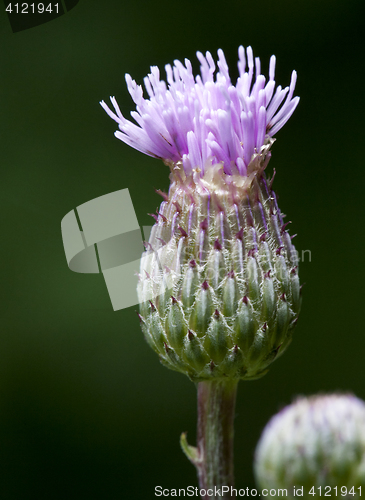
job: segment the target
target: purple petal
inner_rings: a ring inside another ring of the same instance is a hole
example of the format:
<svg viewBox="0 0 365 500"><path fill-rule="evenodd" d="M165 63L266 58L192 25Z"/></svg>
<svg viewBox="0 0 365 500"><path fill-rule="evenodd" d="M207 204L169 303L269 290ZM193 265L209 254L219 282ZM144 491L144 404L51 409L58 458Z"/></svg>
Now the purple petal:
<svg viewBox="0 0 365 500"><path fill-rule="evenodd" d="M219 48L217 66L210 52L206 52L205 57L201 52L197 52L201 74L194 77L191 62L187 59L182 62L175 60L173 68L170 64L165 66L167 83L160 79L160 72L158 66L152 66L149 73L144 79L144 86L148 95L147 100L143 96L142 87L135 82L128 73L125 77L128 90L136 106L136 110L130 113L134 123L124 118L114 97L110 97L112 108L102 101L101 105L108 115L117 123L120 130L115 133L116 137L136 149L148 155L158 157L174 163L181 161L186 172L190 172L193 167L200 167L203 172L208 160L213 155L216 162L223 162L225 173L231 175L233 170L241 175L247 175L247 166L255 152L261 148L267 135L272 136L284 125L294 111L299 101L298 97L293 98L296 81L296 71L292 73L290 86L284 89L280 86L275 90L275 72L276 58L272 55L269 66L269 79L266 84L265 76L261 75L261 65L259 57L254 58L252 48L245 49L241 46L238 50L238 62L239 78L234 86L231 82L227 62L223 51Z"/></svg>
<svg viewBox="0 0 365 500"><path fill-rule="evenodd" d="M198 142L193 131L189 131L187 135L187 138L189 154L190 161L192 168L202 168L202 158Z"/></svg>

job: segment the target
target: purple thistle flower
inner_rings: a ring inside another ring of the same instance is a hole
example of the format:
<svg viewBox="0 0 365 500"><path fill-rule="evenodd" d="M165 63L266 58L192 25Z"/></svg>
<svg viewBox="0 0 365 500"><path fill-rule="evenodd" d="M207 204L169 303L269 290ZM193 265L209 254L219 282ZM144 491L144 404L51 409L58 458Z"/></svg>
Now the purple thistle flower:
<svg viewBox="0 0 365 500"><path fill-rule="evenodd" d="M153 216L155 220L141 263L138 291L142 328L147 342L159 354L161 362L170 368L186 374L194 381L253 379L264 375L272 361L282 354L290 343L301 305L301 292L297 270L298 258L272 190L272 179L268 183L264 171L269 159L274 135L290 117L300 99L293 96L297 73L293 71L290 86L284 89L274 86L275 57L271 56L268 82L261 73L260 59L253 57L252 49L239 47L239 77L235 86L231 82L227 64L222 50L218 51L217 67L210 53L196 53L201 65L200 75L194 77L190 61L186 59L185 66L179 61L166 66L167 82L160 80L159 68L153 67L143 83L149 97L144 99L142 87L126 75L128 89L136 105L136 111L130 112L135 124L123 117L114 96L111 100L114 111L101 101L102 108L118 123L117 138L148 155L162 159L171 169L168 195L158 191L163 197L160 207Z"/></svg>
<svg viewBox="0 0 365 500"><path fill-rule="evenodd" d="M114 133L116 137L136 149L150 156L156 157L173 164L181 161L186 174L190 174L193 169L199 168L202 176L208 165L223 163L225 173L229 175L238 174L245 176L253 155L259 153L262 147L266 147L271 144L273 136L283 127L294 111L299 101L299 97L293 97L297 74L293 70L290 85L284 89L280 86L275 89L274 79L276 58L272 56L270 60L268 82L260 72L260 58L254 58L252 48L244 49L241 45L238 51L239 59L238 63L239 75L235 87L231 81L228 68L223 51L218 49L218 71L215 75L216 65L211 54L207 52L205 57L198 51L197 56L201 64L201 75L193 76L191 62L185 58L185 67L180 61L176 60L173 67L166 65L167 83L160 79L159 67L151 66L151 73L143 80L149 99L144 99L142 88L126 73L126 80L129 92L136 105L136 110L130 113L137 124L131 122L123 116L114 97L110 97L114 112L109 108L104 101L100 103L109 116L118 123L119 130Z"/></svg>

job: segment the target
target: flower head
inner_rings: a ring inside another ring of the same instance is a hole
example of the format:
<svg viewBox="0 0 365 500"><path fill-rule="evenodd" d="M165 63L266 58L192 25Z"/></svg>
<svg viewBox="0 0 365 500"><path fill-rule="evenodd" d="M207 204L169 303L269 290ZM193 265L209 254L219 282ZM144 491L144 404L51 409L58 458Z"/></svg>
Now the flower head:
<svg viewBox="0 0 365 500"><path fill-rule="evenodd" d="M207 52L205 58L202 53L196 52L201 65L201 74L194 78L191 62L185 58L185 67L180 61L176 60L173 67L166 65L167 83L160 79L159 67L151 66L151 73L143 80L149 99L144 98L142 89L127 73L126 80L129 92L136 105L136 111L132 111L131 115L137 125L126 119L121 112L115 98L111 97L115 113L102 100L101 104L110 117L118 123L120 130L115 132L116 137L136 149L150 156L160 158L169 163L182 162L186 175L193 169L198 168L202 176L208 165L223 163L225 175L238 174L245 176L253 155L260 152L261 148L271 142L271 138L279 131L293 113L299 101L299 97L293 97L296 80L296 71L292 72L290 86L282 89L281 85L275 89L275 55L270 58L269 81L261 74L260 58L254 58L252 48L244 49L241 45L238 51L239 59L238 63L239 75L235 86L231 81L228 68L223 51L218 49L218 70L211 54Z"/></svg>
<svg viewBox="0 0 365 500"><path fill-rule="evenodd" d="M352 395L335 394L331 395L301 398L275 415L267 425L258 444L255 455L255 474L260 487L265 488L288 488L289 498L297 497L293 488L304 488L304 498L321 486L328 489L338 487L342 496L349 495L355 497L359 493L358 486L365 486L365 403Z"/></svg>
<svg viewBox="0 0 365 500"><path fill-rule="evenodd" d="M175 61L174 67L166 66L167 84L160 79L158 67L153 67L144 81L150 99L144 99L142 89L127 75L128 89L138 109L131 113L138 126L123 118L115 98L111 98L115 113L102 101L103 108L120 126L115 136L143 153L163 159L171 168L169 192L159 208L141 264L138 288L141 326L148 344L159 354L161 362L170 368L186 374L194 381L240 379L251 380L262 376L274 360L283 353L291 341L301 305L301 288L299 282L297 255L272 190L272 182L267 183L264 171L269 159L273 136L289 118L299 101L298 97L292 98L297 74L293 72L290 87L274 89L275 56L271 58L268 83L260 73L260 60L253 58L252 48L239 47L239 75L235 87L231 82L223 51L218 50L218 73L211 54L197 54L201 64L201 74L194 78L190 61Z"/></svg>

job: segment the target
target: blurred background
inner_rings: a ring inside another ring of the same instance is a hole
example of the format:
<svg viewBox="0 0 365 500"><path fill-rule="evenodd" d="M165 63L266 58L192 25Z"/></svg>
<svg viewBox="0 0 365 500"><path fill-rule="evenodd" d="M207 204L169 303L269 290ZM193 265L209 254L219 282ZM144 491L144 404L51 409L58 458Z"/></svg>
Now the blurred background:
<svg viewBox="0 0 365 500"><path fill-rule="evenodd" d="M260 381L240 382L235 425L235 460L237 488L254 487L252 460L256 443L268 419L297 395L349 390L365 400L364 369L365 345L364 316L364 120L364 26L365 4L363 0L229 1L196 0L135 2L81 0L71 11L52 21L14 34L4 8L0 14L0 86L1 236L0 437L0 499L154 499L154 487L183 488L197 483L194 469L179 449L179 434L187 430L190 443L195 444L196 388L185 376L165 369L143 339L134 307L114 312L102 276L72 273L67 267L60 230L62 216L80 204L119 189L129 188L140 225L152 225L147 212L153 212L161 201L153 188L168 189L168 169L159 161L140 154L114 138L115 125L97 103L115 94L125 116L134 108L123 77L127 71L140 83L152 64L160 66L188 57L197 73L196 51L224 49L233 80L237 75L237 47L252 45L255 55L260 57L264 75L272 53L277 57L277 84L289 85L292 68L298 71L296 94L302 99L290 122L278 133L268 171L277 170L274 186L281 209L292 222L290 229L299 252L309 250L299 268L303 289L303 307L291 347Z"/></svg>

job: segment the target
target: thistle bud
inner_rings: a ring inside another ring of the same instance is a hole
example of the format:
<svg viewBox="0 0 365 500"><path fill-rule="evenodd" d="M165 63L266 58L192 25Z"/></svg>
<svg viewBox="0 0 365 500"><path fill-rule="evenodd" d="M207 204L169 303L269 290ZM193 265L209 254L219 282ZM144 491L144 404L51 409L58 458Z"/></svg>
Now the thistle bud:
<svg viewBox="0 0 365 500"><path fill-rule="evenodd" d="M266 373L268 365L289 346L301 303L296 252L277 204L275 195L264 171L270 158L274 135L290 117L300 98L292 98L297 74L293 72L290 87L274 91L275 56L270 61L269 81L265 84L258 57L254 66L252 48L240 47L238 65L240 73L236 86L232 85L223 52L218 50L219 71L213 80L215 64L211 55L197 54L201 64L201 75L194 79L190 61L185 60L186 66L177 61L174 68L166 66L168 85L159 79L159 70L155 66L144 80L150 99L145 101L140 87L126 75L128 89L137 106L138 113L133 113L139 127L124 119L113 97L114 113L102 102L104 109L120 125L116 137L151 156L161 158L170 168L170 187L157 213L146 250L142 258L138 289L142 327L148 344L158 353L163 364L188 375L193 381L227 379L254 379ZM256 81L251 84L256 65Z"/></svg>
<svg viewBox="0 0 365 500"><path fill-rule="evenodd" d="M299 496L306 498L317 495L338 496L355 498L361 496L361 487L365 486L365 403L352 395L329 395L298 399L294 404L285 408L272 418L267 425L257 446L254 465L257 482L260 487L275 490L283 488L287 489L289 499Z"/></svg>

